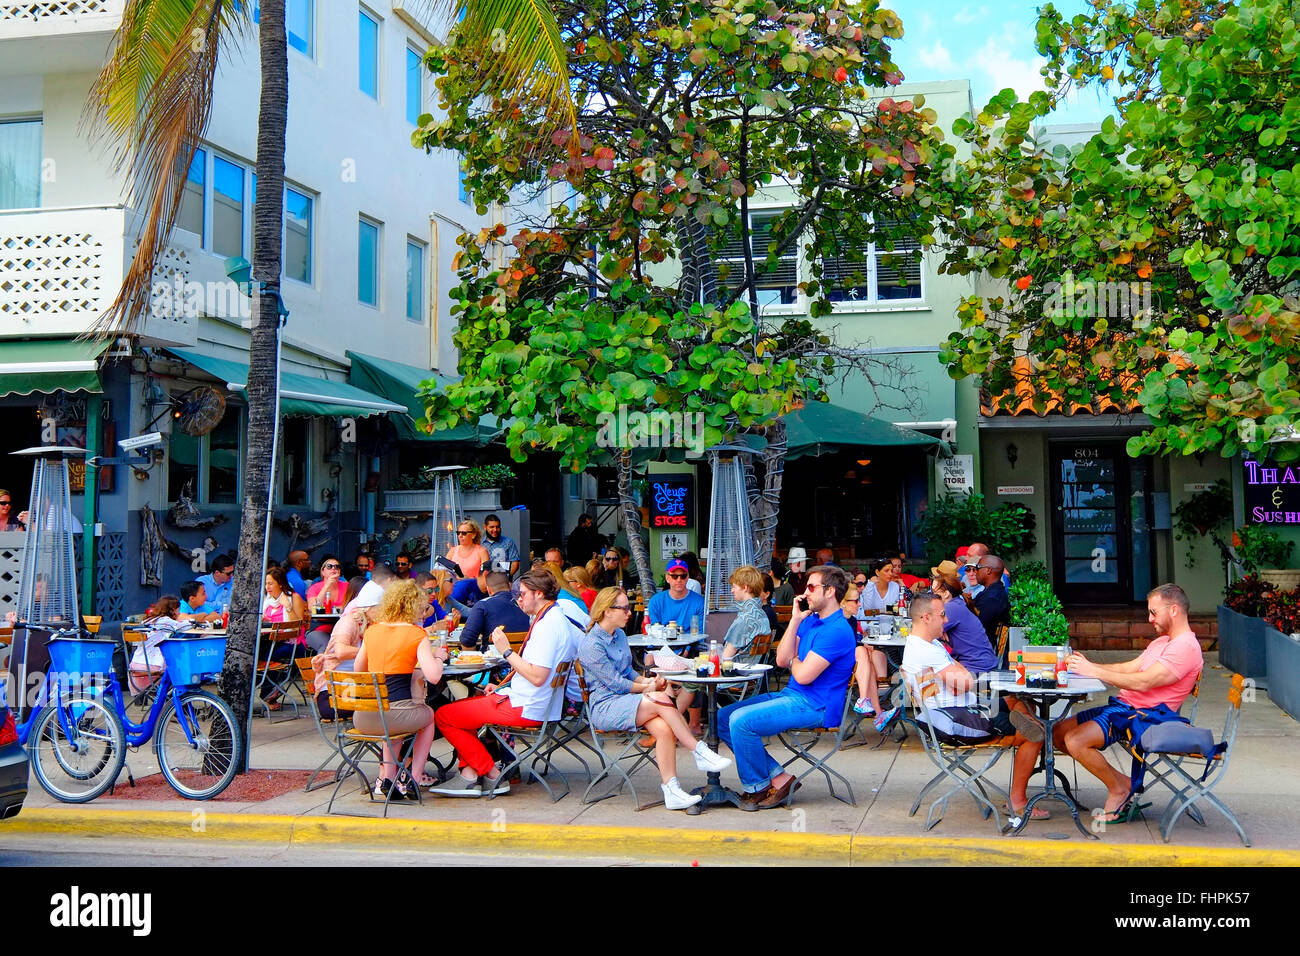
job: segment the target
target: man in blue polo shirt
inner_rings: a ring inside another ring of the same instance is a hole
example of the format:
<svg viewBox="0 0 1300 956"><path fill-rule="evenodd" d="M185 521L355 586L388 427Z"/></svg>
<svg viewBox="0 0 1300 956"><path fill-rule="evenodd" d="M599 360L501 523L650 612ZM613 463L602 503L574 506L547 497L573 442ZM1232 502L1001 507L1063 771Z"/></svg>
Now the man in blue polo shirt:
<svg viewBox="0 0 1300 956"><path fill-rule="evenodd" d="M804 595L793 602L791 619L777 649L776 666L790 669L791 678L784 691L757 696L726 707L718 715L719 735L735 755L737 768L745 794L740 804L742 810L753 811L781 806L789 796L796 777L784 770L763 747L763 739L794 728L839 726L853 666L856 638L840 606L850 582L840 567L820 565L809 571Z"/></svg>
<svg viewBox="0 0 1300 956"><path fill-rule="evenodd" d="M205 586L207 611L220 611L222 607L230 604L234 563L233 559L223 554L214 559L211 565L211 573L196 579Z"/></svg>
<svg viewBox="0 0 1300 956"><path fill-rule="evenodd" d="M688 589L689 572L686 562L679 558L668 561L667 571L668 590L657 592L649 601L647 607L647 623L664 625L675 621L683 631L689 632L693 617L698 618L702 625L705 606L703 596Z"/></svg>

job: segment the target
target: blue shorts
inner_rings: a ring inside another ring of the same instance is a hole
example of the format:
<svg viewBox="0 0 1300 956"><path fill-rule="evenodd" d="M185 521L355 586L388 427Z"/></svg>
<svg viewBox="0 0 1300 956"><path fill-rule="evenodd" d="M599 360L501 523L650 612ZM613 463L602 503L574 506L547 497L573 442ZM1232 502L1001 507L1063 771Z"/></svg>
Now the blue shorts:
<svg viewBox="0 0 1300 956"><path fill-rule="evenodd" d="M1075 716L1079 725L1089 721L1097 722L1103 731L1104 739L1102 750L1117 741L1117 729L1127 726L1135 711L1132 707L1111 698L1110 702L1104 705L1078 712Z"/></svg>

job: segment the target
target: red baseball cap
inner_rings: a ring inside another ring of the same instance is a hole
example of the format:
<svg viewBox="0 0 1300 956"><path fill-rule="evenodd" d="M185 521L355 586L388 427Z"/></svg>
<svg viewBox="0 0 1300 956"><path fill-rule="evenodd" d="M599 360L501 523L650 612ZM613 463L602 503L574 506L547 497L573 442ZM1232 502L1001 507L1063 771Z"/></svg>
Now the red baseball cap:
<svg viewBox="0 0 1300 956"><path fill-rule="evenodd" d="M968 553L969 547L967 546L962 546L957 549L956 556L957 558L964 557Z"/></svg>
<svg viewBox="0 0 1300 956"><path fill-rule="evenodd" d="M680 570L689 572L689 568L685 561L678 558L676 558L669 561L666 567L666 571Z"/></svg>

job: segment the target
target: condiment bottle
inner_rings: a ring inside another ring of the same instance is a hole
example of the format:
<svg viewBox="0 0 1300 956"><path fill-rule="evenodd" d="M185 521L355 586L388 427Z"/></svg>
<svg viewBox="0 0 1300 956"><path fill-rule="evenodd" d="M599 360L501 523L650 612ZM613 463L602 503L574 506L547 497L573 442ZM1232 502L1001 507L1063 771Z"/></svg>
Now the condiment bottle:
<svg viewBox="0 0 1300 956"><path fill-rule="evenodd" d="M1066 668L1064 650L1058 650L1055 668L1056 684L1057 688L1063 688L1068 686L1068 681Z"/></svg>
<svg viewBox="0 0 1300 956"><path fill-rule="evenodd" d="M710 654L711 676L716 677L721 676L721 664L718 643L715 641L710 643Z"/></svg>
<svg viewBox="0 0 1300 956"><path fill-rule="evenodd" d="M1026 671L1022 651L1017 651L1015 672L1016 670L1016 679L1015 683L1020 686L1026 685Z"/></svg>

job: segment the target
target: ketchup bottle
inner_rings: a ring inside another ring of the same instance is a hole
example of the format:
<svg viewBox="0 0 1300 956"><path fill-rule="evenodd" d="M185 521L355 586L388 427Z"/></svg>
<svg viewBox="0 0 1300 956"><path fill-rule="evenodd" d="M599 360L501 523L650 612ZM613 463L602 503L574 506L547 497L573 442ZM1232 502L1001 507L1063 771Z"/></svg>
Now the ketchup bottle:
<svg viewBox="0 0 1300 956"><path fill-rule="evenodd" d="M710 651L711 676L716 677L721 676L721 665L719 649L717 642L711 642Z"/></svg>
<svg viewBox="0 0 1300 956"><path fill-rule="evenodd" d="M1022 651L1017 651L1016 665L1015 669L1016 673L1016 684L1023 687L1026 683L1026 671Z"/></svg>

